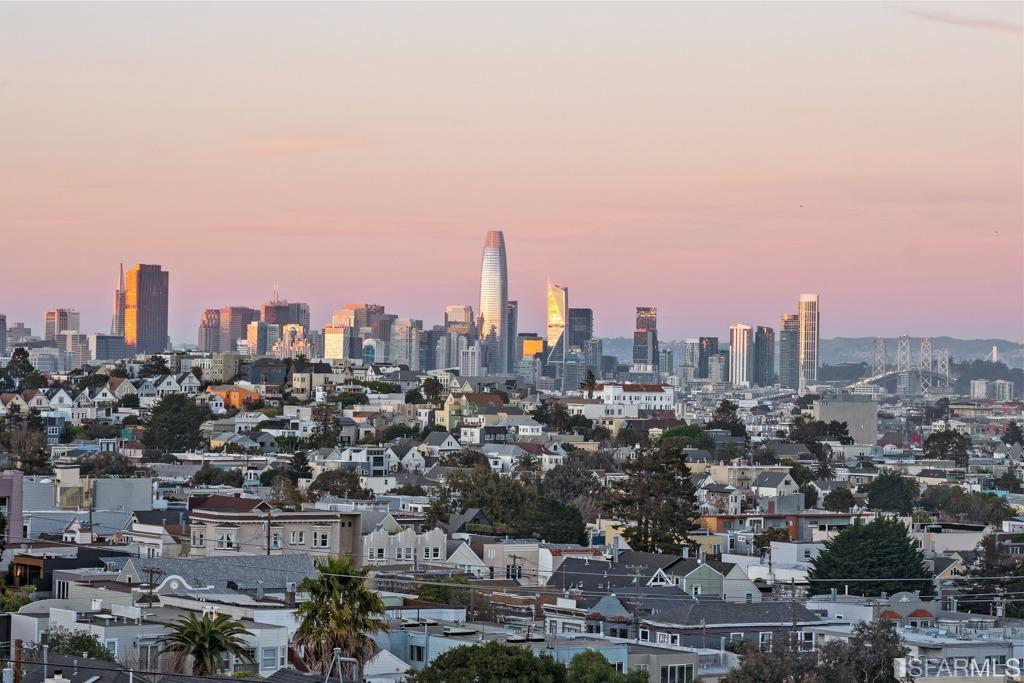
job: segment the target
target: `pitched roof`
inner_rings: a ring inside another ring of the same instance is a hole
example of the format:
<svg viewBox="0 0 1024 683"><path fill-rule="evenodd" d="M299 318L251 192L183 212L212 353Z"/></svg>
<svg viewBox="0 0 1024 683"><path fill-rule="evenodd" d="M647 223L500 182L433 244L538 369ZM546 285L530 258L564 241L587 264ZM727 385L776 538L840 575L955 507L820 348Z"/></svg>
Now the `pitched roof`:
<svg viewBox="0 0 1024 683"><path fill-rule="evenodd" d="M430 431L427 435L423 442L425 444L429 446L441 446L448 437L455 438L450 432L444 431Z"/></svg>
<svg viewBox="0 0 1024 683"><path fill-rule="evenodd" d="M772 623L777 624L812 622L823 621L820 617L801 604L792 604L788 602L771 602L747 603L727 602L720 600L700 600L668 610L651 617L651 621L684 626L716 626Z"/></svg>
<svg viewBox="0 0 1024 683"><path fill-rule="evenodd" d="M214 585L216 589L229 590L229 582L237 590L256 589L260 580L265 590L284 590L289 582L300 583L304 578L317 576L312 556L301 554L287 554L283 555L249 555L232 558L221 557L215 558L171 558L167 557L145 558L129 557L126 564L130 563L140 577L146 574L145 568L154 567L161 571L161 577L178 576L194 588Z"/></svg>
<svg viewBox="0 0 1024 683"><path fill-rule="evenodd" d="M271 507L264 500L255 498L245 498L212 494L197 494L189 496L188 503L189 510L217 510L237 512L249 512L258 507Z"/></svg>
<svg viewBox="0 0 1024 683"><path fill-rule="evenodd" d="M759 487L773 488L780 486L789 474L785 472L761 472L756 478L752 486Z"/></svg>

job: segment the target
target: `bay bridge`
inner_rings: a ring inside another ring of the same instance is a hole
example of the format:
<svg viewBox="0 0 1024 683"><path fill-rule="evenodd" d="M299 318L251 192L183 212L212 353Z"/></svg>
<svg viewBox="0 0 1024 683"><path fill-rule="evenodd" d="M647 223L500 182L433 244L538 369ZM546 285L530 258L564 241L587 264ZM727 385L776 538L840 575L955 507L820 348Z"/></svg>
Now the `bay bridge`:
<svg viewBox="0 0 1024 683"><path fill-rule="evenodd" d="M909 394L912 383L916 381L921 393L927 394L935 390L947 393L955 380L950 371L949 348L933 350L931 338L921 338L917 350L916 357L912 352L911 336L905 335L898 338L894 364L890 362L884 337L875 338L869 375L847 385L847 389L867 388L872 385L883 386L895 379Z"/></svg>

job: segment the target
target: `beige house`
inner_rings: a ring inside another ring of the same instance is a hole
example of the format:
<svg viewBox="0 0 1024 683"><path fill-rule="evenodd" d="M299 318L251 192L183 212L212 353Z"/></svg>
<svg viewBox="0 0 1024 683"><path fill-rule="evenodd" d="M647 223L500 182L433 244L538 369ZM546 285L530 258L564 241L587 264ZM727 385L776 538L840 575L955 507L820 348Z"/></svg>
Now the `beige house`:
<svg viewBox="0 0 1024 683"><path fill-rule="evenodd" d="M344 555L355 558L361 557L360 512L300 511L278 511L263 507L256 507L246 511L227 509L195 509L190 514L190 556L201 557L244 555L274 555L302 553L317 556L329 556ZM268 512L270 526L268 531Z"/></svg>

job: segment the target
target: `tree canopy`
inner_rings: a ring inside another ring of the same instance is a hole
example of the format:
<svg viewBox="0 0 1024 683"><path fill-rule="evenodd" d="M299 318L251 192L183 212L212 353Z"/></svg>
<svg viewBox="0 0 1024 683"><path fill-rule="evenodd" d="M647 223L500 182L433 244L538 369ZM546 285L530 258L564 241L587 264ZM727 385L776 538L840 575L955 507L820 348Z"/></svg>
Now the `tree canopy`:
<svg viewBox="0 0 1024 683"><path fill-rule="evenodd" d="M729 431L733 436L740 437L747 437L746 427L738 415L739 405L727 399L720 402L713 413L710 421L705 425L707 429L720 429Z"/></svg>
<svg viewBox="0 0 1024 683"><path fill-rule="evenodd" d="M353 470L342 468L324 472L317 477L309 487L309 493L315 497L333 496L342 498L361 499L368 499L372 497L372 493L361 486L358 473Z"/></svg>
<svg viewBox="0 0 1024 683"><path fill-rule="evenodd" d="M916 480L910 479L903 476L895 470L884 470L873 481L860 487L860 491L865 492L868 497L868 506L874 510L910 514L919 495L919 486Z"/></svg>
<svg viewBox="0 0 1024 683"><path fill-rule="evenodd" d="M642 448L623 467L626 477L613 485L608 497L608 511L611 516L624 522L623 534L632 549L640 551L678 553L683 547L693 545L688 533L696 529L697 507L695 491L685 457L678 448Z"/></svg>
<svg viewBox="0 0 1024 683"><path fill-rule="evenodd" d="M189 451L200 448L205 442L200 430L201 425L208 415L206 411L199 407L185 394L176 393L163 396L151 410L142 435L142 441L146 448L155 449L165 453Z"/></svg>
<svg viewBox="0 0 1024 683"><path fill-rule="evenodd" d="M880 517L867 524L859 522L846 527L825 544L821 552L811 561L812 568L808 575L811 594L828 593L832 587L855 595L876 596L883 592L920 591L925 597L934 593L931 573L924 564L923 554L909 536L906 526L896 518Z"/></svg>
<svg viewBox="0 0 1024 683"><path fill-rule="evenodd" d="M563 683L567 681L566 667L547 655L534 655L531 650L494 641L481 645L465 645L448 650L423 669L415 673L410 680L414 683L472 683L486 681L516 681L522 683Z"/></svg>
<svg viewBox="0 0 1024 683"><path fill-rule="evenodd" d="M827 511L836 512L848 512L855 505L855 500L851 490L844 486L832 489L823 499L823 506Z"/></svg>
<svg viewBox="0 0 1024 683"><path fill-rule="evenodd" d="M952 429L932 432L925 441L923 447L925 457L931 459L941 459L954 461L958 467L967 467L971 442L969 437Z"/></svg>

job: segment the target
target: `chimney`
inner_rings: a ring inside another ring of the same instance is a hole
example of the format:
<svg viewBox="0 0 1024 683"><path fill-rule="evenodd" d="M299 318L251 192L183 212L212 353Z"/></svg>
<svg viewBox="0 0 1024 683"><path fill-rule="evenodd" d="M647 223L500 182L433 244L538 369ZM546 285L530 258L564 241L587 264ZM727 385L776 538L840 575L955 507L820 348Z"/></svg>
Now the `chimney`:
<svg viewBox="0 0 1024 683"><path fill-rule="evenodd" d="M256 600L262 600L264 596L264 584L262 580L257 580L256 585L257 583L256 590Z"/></svg>
<svg viewBox="0 0 1024 683"><path fill-rule="evenodd" d="M287 582L285 592L285 604L290 607L295 606L296 598L296 582Z"/></svg>

